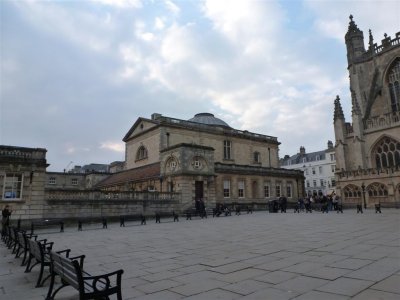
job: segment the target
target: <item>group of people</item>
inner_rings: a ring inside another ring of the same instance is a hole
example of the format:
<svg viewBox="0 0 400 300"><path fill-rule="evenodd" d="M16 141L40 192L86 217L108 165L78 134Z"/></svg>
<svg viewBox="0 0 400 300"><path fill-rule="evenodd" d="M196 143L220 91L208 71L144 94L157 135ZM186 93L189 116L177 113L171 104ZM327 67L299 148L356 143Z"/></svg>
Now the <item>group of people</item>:
<svg viewBox="0 0 400 300"><path fill-rule="evenodd" d="M6 232L6 228L9 226L10 218L12 211L9 205L5 205L5 206L2 211L2 225L1 234L2 238L4 236Z"/></svg>
<svg viewBox="0 0 400 300"><path fill-rule="evenodd" d="M302 211L306 210L306 212L310 212L313 210L318 210L324 213L328 213L330 211L336 211L341 210L341 208L340 199L338 195L332 194L333 195L329 195L311 196L303 198L299 198L298 203L300 211Z"/></svg>
<svg viewBox="0 0 400 300"><path fill-rule="evenodd" d="M333 195L308 196L304 198L300 197L295 205L295 212L305 211L306 212L311 212L314 210L318 210L324 213L328 213L330 211L341 211L341 207L340 200L339 196L332 194ZM281 213L286 213L287 205L287 198L284 196L280 196L277 202L271 204L277 206L272 209L277 212L280 208Z"/></svg>

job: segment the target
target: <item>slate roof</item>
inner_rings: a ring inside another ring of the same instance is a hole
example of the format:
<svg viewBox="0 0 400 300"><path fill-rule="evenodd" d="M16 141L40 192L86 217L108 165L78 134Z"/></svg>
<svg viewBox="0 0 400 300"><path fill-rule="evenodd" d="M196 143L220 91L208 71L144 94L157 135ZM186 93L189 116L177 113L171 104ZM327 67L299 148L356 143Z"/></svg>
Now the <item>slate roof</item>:
<svg viewBox="0 0 400 300"><path fill-rule="evenodd" d="M317 161L317 156L319 156L319 160L325 160L327 150L322 150L324 151L319 151L315 152L302 154L298 153L288 158L284 159L282 164L283 166L287 166L289 161L290 161L290 165L303 163L303 159L305 158L306 160L304 163L308 162Z"/></svg>
<svg viewBox="0 0 400 300"><path fill-rule="evenodd" d="M96 184L95 188L102 188L110 186L114 186L127 183L128 182L134 182L143 181L151 179L158 179L160 175L160 163L156 163L128 170L115 173L111 175L105 179Z"/></svg>

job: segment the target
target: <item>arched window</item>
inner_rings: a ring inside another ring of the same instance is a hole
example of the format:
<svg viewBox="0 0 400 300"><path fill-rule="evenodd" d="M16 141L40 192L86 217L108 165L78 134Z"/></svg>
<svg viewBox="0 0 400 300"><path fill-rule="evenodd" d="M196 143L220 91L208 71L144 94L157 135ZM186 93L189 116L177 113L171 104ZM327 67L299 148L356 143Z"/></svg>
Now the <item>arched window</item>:
<svg viewBox="0 0 400 300"><path fill-rule="evenodd" d="M370 185L366 188L366 189L370 197L384 197L388 196L388 192L387 187L383 184L378 183L374 183Z"/></svg>
<svg viewBox="0 0 400 300"><path fill-rule="evenodd" d="M391 69L388 74L388 78L389 92L390 94L392 111L395 112L400 111L400 59L397 59L397 60Z"/></svg>
<svg viewBox="0 0 400 300"><path fill-rule="evenodd" d="M374 157L375 159L376 168L380 169L381 168L388 168L393 167L400 166L400 142L397 141L389 137L383 137L377 144L374 148L373 155L370 157Z"/></svg>
<svg viewBox="0 0 400 300"><path fill-rule="evenodd" d="M146 148L144 146L140 146L138 150L137 149L136 160L139 160L144 159L148 157L148 153Z"/></svg>
<svg viewBox="0 0 400 300"><path fill-rule="evenodd" d="M348 202L358 202L361 198L362 193L361 192L361 188L355 185L347 185L343 190L344 200Z"/></svg>

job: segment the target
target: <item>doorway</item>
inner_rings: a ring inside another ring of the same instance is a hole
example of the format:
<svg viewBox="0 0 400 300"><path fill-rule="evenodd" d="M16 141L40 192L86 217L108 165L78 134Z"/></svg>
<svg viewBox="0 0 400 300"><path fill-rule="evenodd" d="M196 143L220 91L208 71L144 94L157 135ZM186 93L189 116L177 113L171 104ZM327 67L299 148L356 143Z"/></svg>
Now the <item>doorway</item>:
<svg viewBox="0 0 400 300"><path fill-rule="evenodd" d="M204 185L203 181L195 181L195 199L196 201L200 200L204 198Z"/></svg>

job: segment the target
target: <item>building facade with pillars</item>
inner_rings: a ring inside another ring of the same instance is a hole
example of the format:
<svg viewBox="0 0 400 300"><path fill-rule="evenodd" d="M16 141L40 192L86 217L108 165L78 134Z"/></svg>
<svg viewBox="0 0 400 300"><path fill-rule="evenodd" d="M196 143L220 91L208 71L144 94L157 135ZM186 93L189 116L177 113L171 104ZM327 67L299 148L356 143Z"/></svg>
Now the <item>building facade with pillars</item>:
<svg viewBox="0 0 400 300"><path fill-rule="evenodd" d="M304 188L303 172L279 168L278 153L279 140L274 137L231 128L227 123L208 113L201 113L188 120L184 120L153 114L151 118L139 118L124 137L125 147L125 170L112 175L105 180L99 183L96 187L103 190L176 192L181 194L181 210L194 206L195 201L202 199L208 207L213 207L218 203L230 204L235 203L265 203L269 200L283 195L287 196L289 200L297 198Z"/></svg>
<svg viewBox="0 0 400 300"><path fill-rule="evenodd" d="M307 196L311 196L332 195L335 191L336 180L335 177L335 169L336 163L335 154L335 150L331 141L328 141L326 149L318 151L307 153L305 147L301 145L299 153L292 156L286 155L281 161L281 167L288 169L300 170L304 173L305 179L305 191Z"/></svg>
<svg viewBox="0 0 400 300"><path fill-rule="evenodd" d="M348 30L345 36L350 84L350 92L352 104L352 123L346 122L344 116L339 96L334 100L334 126L336 142L335 146L336 160L336 188L344 203L363 204L367 207L377 203L388 202L394 205L400 201L400 31L392 38L386 35L380 45L375 43L371 31L369 31L368 49L365 49L363 32L359 29L351 16Z"/></svg>

